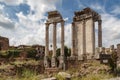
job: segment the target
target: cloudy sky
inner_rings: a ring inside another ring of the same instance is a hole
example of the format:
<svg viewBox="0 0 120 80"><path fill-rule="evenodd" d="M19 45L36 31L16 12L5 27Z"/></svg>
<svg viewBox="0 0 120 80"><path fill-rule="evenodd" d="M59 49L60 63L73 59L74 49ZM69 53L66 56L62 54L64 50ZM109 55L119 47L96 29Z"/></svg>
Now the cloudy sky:
<svg viewBox="0 0 120 80"><path fill-rule="evenodd" d="M44 24L47 18L47 12L49 11L58 10L62 15L65 21L65 45L70 46L71 44L71 25L72 19L74 15L74 11L78 11L81 10L86 7L89 7L98 12L102 16L102 20L103 24L102 23L103 29L103 46L104 46L108 47L109 45L114 44L120 43L120 0L0 0L0 36L4 36L9 38L10 40L10 45L18 45L25 44L29 45L36 44L44 45L45 43L45 26ZM60 44L60 24L58 24L57 31L57 45L59 48ZM52 26L50 29L50 44L52 44ZM97 32L97 25L96 27L96 34Z"/></svg>

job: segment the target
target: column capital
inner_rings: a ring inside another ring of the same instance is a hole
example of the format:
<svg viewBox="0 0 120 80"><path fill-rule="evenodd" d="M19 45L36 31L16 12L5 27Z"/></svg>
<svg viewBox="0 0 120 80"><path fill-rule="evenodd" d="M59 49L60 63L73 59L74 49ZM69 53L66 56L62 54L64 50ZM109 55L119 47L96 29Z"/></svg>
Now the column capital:
<svg viewBox="0 0 120 80"><path fill-rule="evenodd" d="M62 19L61 24L63 24L64 26L65 21L63 20Z"/></svg>
<svg viewBox="0 0 120 80"><path fill-rule="evenodd" d="M102 22L101 18L99 21L98 19L98 23L101 23Z"/></svg>
<svg viewBox="0 0 120 80"><path fill-rule="evenodd" d="M58 24L55 22L53 22L53 25L56 26Z"/></svg>
<svg viewBox="0 0 120 80"><path fill-rule="evenodd" d="M98 21L98 47L102 47L102 20L100 18Z"/></svg>
<svg viewBox="0 0 120 80"><path fill-rule="evenodd" d="M72 22L72 26L76 25L74 24L76 23Z"/></svg>
<svg viewBox="0 0 120 80"><path fill-rule="evenodd" d="M45 23L46 26L49 26L51 24L49 23Z"/></svg>

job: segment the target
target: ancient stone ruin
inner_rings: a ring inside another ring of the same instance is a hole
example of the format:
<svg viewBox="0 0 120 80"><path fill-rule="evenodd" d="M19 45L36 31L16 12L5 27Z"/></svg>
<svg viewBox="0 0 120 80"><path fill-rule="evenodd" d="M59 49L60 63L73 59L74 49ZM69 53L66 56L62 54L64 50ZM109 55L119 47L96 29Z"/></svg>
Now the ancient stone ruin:
<svg viewBox="0 0 120 80"><path fill-rule="evenodd" d="M102 47L102 31L101 20L101 16L93 10L89 8L86 8L81 11L75 12L75 15L73 19L72 26L72 45L71 54L71 58L79 60L90 59L92 59L94 57L95 51L95 23L97 20L98 24L98 47ZM58 11L50 11L52 12L48 12L48 19L46 23L46 36L45 40L46 42L45 49L44 64L45 68L51 68L49 67L53 68L57 67L56 58L57 60L56 55L56 25L57 23L61 23L61 52L60 56L61 55L59 59L59 68L61 68L65 67L64 48L64 21L61 15ZM49 45L49 28L50 24L53 24L53 52L51 62L48 61Z"/></svg>
<svg viewBox="0 0 120 80"><path fill-rule="evenodd" d="M97 20L98 24L98 47L102 47L102 31L101 20L101 16L97 13L91 9L90 8L86 8L81 11L80 11L74 13L75 15L73 19L72 26L72 52L71 57L77 57L79 61L80 60L87 59L92 59L94 57L95 51L95 23Z"/></svg>
<svg viewBox="0 0 120 80"><path fill-rule="evenodd" d="M116 50L114 48L112 45L110 48L106 48L102 47L102 22L101 17L98 13L93 10L89 8L86 8L80 11L75 12L74 15L72 25L72 41L71 56L66 58L65 59L64 52L64 21L61 15L58 11L54 11L48 12L48 20L46 22L46 26L45 45L46 43L45 48L44 65L45 69L51 69L55 68L60 69L65 69L66 66L73 65L73 62L76 66L76 59L77 61L77 62L86 60L90 60L97 59L97 60L102 59L103 62L109 59L111 55L112 52ZM61 53L59 58L56 57L56 25L57 23L61 23ZM48 57L49 51L49 28L50 24L53 24L53 52L51 60L50 61ZM95 44L96 42L95 35L95 26L96 28L95 22L99 23L98 24L98 42L97 40L98 45L96 48ZM118 56L120 55L119 52L120 45L118 43L116 51ZM59 61L59 64L56 63L58 63L57 60ZM100 57L103 56L102 58Z"/></svg>
<svg viewBox="0 0 120 80"><path fill-rule="evenodd" d="M44 64L45 68L57 68L55 67L63 68L65 64L64 63L64 21L61 15L58 11L50 11L52 12L48 12L48 20L46 22L46 38L45 39L46 43L45 41L46 46L45 44L45 49ZM57 23L61 23L61 52L59 60L59 64L57 67L57 64L56 59L57 61L56 52L56 31L57 25L56 27ZM49 46L49 30L50 24L53 24L53 52L51 62L48 61Z"/></svg>
<svg viewBox="0 0 120 80"><path fill-rule="evenodd" d="M9 48L9 39L5 37L0 36L0 51L3 50L8 50Z"/></svg>

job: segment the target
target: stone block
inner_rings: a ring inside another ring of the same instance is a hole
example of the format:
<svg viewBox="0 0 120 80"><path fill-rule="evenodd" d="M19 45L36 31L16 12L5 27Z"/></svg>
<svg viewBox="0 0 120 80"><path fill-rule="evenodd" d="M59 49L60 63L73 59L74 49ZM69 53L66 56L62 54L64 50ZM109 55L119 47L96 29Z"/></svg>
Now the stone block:
<svg viewBox="0 0 120 80"><path fill-rule="evenodd" d="M42 80L58 80L54 77L50 78L49 78L41 79Z"/></svg>

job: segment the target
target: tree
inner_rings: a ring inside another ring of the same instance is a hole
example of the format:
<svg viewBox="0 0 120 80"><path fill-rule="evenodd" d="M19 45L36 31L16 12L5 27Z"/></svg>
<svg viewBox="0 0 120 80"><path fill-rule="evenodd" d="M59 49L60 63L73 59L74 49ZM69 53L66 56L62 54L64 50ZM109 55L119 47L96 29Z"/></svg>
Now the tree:
<svg viewBox="0 0 120 80"><path fill-rule="evenodd" d="M65 57L69 57L71 54L71 49L66 46L64 46L64 53ZM56 51L56 56L59 57L61 52L61 49L59 47Z"/></svg>
<svg viewBox="0 0 120 80"><path fill-rule="evenodd" d="M117 53L118 52L114 51L111 53L111 57L109 61L110 63L109 64L111 68L112 71L115 71L117 66L117 57L118 59Z"/></svg>

